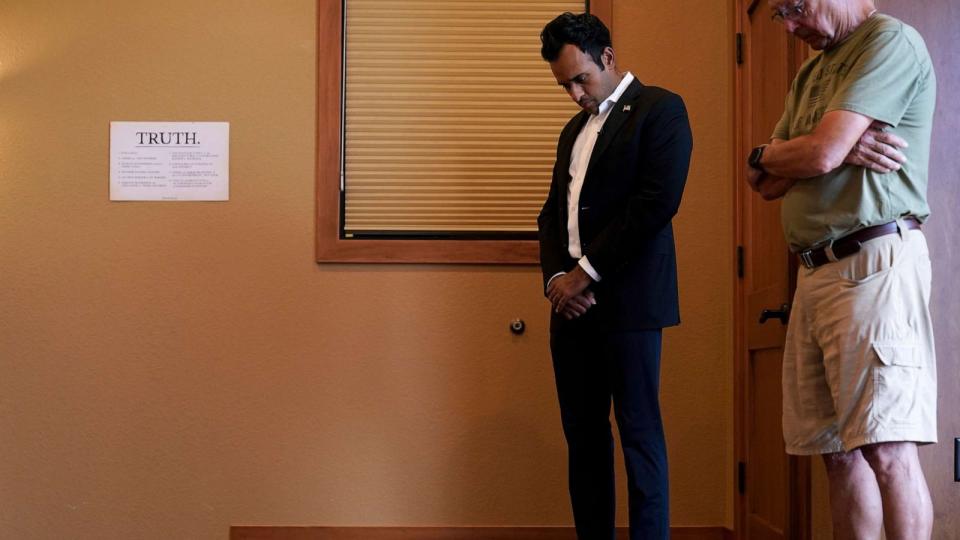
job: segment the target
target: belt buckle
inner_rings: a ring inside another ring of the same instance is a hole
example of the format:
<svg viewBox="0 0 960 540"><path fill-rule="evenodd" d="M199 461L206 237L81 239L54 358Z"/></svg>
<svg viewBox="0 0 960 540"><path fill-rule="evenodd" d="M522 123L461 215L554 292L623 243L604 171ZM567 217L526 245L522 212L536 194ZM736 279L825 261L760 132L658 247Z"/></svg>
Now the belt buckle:
<svg viewBox="0 0 960 540"><path fill-rule="evenodd" d="M799 257L802 263L806 268L811 269L816 268L812 259L812 249L808 249L799 253Z"/></svg>

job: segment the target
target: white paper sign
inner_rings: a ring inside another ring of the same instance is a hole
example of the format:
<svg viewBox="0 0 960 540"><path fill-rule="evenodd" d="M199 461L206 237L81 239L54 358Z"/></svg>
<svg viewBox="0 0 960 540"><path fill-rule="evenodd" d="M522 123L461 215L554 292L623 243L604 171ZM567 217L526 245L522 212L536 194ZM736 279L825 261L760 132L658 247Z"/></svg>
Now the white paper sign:
<svg viewBox="0 0 960 540"><path fill-rule="evenodd" d="M115 201L229 201L229 122L111 122L110 137L110 199Z"/></svg>

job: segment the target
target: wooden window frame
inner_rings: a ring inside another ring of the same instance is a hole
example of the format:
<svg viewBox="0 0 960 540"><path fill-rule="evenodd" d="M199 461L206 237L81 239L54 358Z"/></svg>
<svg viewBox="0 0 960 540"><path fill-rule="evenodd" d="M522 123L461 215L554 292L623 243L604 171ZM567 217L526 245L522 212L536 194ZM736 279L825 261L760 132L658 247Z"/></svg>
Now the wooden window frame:
<svg viewBox="0 0 960 540"><path fill-rule="evenodd" d="M342 210L340 185L342 77L342 57L343 35L342 16L343 0L317 0L317 72L316 175L316 260L322 263L448 263L471 264L511 264L526 265L538 263L538 244L536 240L406 239L346 239L341 236ZM600 18L612 30L612 0L589 0L588 9Z"/></svg>

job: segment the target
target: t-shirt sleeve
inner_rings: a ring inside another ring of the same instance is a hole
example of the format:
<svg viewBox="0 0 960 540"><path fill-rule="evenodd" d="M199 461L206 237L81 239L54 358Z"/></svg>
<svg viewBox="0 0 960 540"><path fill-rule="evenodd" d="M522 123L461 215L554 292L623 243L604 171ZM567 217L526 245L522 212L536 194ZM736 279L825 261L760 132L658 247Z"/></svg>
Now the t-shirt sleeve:
<svg viewBox="0 0 960 540"><path fill-rule="evenodd" d="M794 79L785 99L784 106L784 110L770 137L771 140L777 139L786 140L790 140L790 119L793 118L794 110L794 96L797 90L797 80Z"/></svg>
<svg viewBox="0 0 960 540"><path fill-rule="evenodd" d="M777 139L786 140L790 139L789 135L790 131L789 126L789 120L791 116L786 107L784 112L777 124L771 136L771 140Z"/></svg>
<svg viewBox="0 0 960 540"><path fill-rule="evenodd" d="M849 110L894 126L898 125L919 88L924 67L920 63L915 49L903 31L892 29L877 32L865 38L863 51L854 61L827 107L826 112L837 110Z"/></svg>

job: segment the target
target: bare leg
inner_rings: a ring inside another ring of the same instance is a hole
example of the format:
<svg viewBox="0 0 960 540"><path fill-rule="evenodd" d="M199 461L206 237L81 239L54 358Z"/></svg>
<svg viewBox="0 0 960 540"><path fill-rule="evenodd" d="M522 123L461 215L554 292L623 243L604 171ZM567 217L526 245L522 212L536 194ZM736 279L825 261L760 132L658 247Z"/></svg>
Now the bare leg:
<svg viewBox="0 0 960 540"><path fill-rule="evenodd" d="M883 519L883 511L880 492L874 472L859 450L855 448L852 452L826 454L822 456L826 467L829 481L830 503L833 520L833 540L875 540L881 537Z"/></svg>
<svg viewBox="0 0 960 540"><path fill-rule="evenodd" d="M919 460L916 444L911 442L877 443L862 447L861 451L875 473L882 497L885 532L888 540L929 540L932 533L933 512L931 498Z"/></svg>

